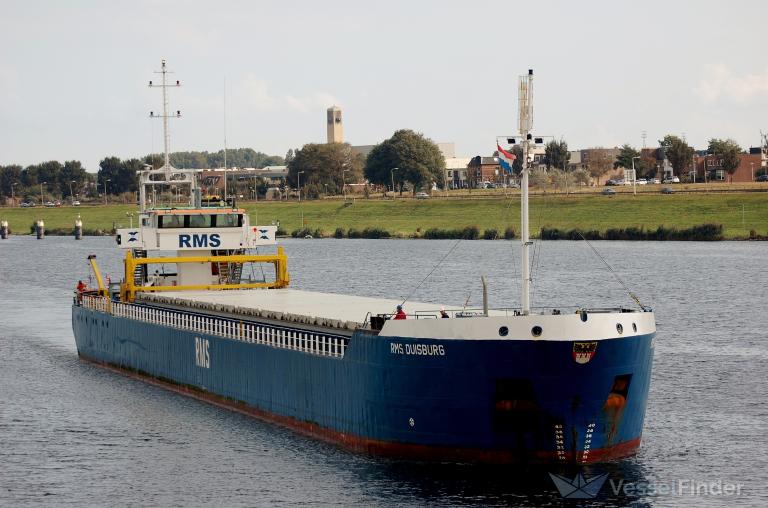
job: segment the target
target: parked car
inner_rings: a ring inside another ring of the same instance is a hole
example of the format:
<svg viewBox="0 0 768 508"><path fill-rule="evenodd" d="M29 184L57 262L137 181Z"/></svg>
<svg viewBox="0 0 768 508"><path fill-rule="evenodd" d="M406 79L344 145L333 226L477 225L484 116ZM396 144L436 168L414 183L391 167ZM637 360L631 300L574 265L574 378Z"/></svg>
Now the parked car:
<svg viewBox="0 0 768 508"><path fill-rule="evenodd" d="M643 178L636 180L636 184L639 185L644 185L648 184L648 180L644 178Z"/></svg>
<svg viewBox="0 0 768 508"><path fill-rule="evenodd" d="M605 185L608 186L614 186L619 185L619 181L614 179L610 179L606 181Z"/></svg>
<svg viewBox="0 0 768 508"><path fill-rule="evenodd" d="M661 193L664 194L673 194L675 190L669 187L665 187L661 189Z"/></svg>
<svg viewBox="0 0 768 508"><path fill-rule="evenodd" d="M602 194L605 195L611 196L616 194L616 190L610 188L606 188L602 190Z"/></svg>
<svg viewBox="0 0 768 508"><path fill-rule="evenodd" d="M419 192L415 194L416 199L427 199L431 196L425 192Z"/></svg>
<svg viewBox="0 0 768 508"><path fill-rule="evenodd" d="M676 183L680 183L680 181L679 177L675 176L671 177L668 177L663 179L662 182L664 184Z"/></svg>
<svg viewBox="0 0 768 508"><path fill-rule="evenodd" d="M50 201L49 201L45 203L46 208L47 207L54 207L56 206L54 202Z"/></svg>
<svg viewBox="0 0 768 508"><path fill-rule="evenodd" d="M762 174L764 175L759 175L756 179L756 181L761 182L768 182L768 174Z"/></svg>
<svg viewBox="0 0 768 508"><path fill-rule="evenodd" d="M652 179L648 179L648 184L659 184L661 183L659 179L657 178L650 178Z"/></svg>
<svg viewBox="0 0 768 508"><path fill-rule="evenodd" d="M72 202L72 206L80 206L80 201L76 200Z"/></svg>

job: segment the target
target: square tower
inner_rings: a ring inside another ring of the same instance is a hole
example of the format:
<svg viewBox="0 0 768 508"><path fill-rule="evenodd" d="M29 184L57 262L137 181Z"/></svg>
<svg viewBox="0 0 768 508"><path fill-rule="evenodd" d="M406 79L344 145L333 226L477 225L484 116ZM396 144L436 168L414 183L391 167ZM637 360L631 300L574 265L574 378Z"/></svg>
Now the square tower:
<svg viewBox="0 0 768 508"><path fill-rule="evenodd" d="M343 143L343 131L342 114L341 109L335 106L333 106L327 109L327 143Z"/></svg>

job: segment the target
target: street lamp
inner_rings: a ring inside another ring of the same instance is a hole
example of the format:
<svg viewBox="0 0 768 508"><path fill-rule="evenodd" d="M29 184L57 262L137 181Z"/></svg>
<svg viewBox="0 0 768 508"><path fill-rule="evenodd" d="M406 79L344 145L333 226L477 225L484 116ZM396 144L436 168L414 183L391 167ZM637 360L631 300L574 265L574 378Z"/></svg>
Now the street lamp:
<svg viewBox="0 0 768 508"><path fill-rule="evenodd" d="M395 196L394 175L394 171L400 169L396 167L391 169L392 190L393 194L393 200Z"/></svg>
<svg viewBox="0 0 768 508"><path fill-rule="evenodd" d="M11 200L12 206L15 206L14 190L14 186L18 184L18 182L15 182L11 184Z"/></svg>
<svg viewBox="0 0 768 508"><path fill-rule="evenodd" d="M297 178L298 198L299 203L301 200L301 196L300 179L300 175L306 172L304 171L299 171L297 174Z"/></svg>
<svg viewBox="0 0 768 508"><path fill-rule="evenodd" d="M104 182L104 196L105 206L108 204L107 199L107 182L111 181L111 179L105 179ZM154 187L153 185L153 189L154 191Z"/></svg>
<svg viewBox="0 0 768 508"><path fill-rule="evenodd" d="M345 173L351 170L347 169L344 169L342 170L343 184L343 191L344 201L346 202L347 199L346 192Z"/></svg>
<svg viewBox="0 0 768 508"><path fill-rule="evenodd" d="M69 182L70 196L70 200L73 205L74 201L74 196L72 188L72 184L76 182L77 181L72 180Z"/></svg>
<svg viewBox="0 0 768 508"><path fill-rule="evenodd" d="M632 158L632 167L633 187L633 194L636 195L636 182L637 180L636 175L635 164L634 162L637 158L638 160L642 157L636 156Z"/></svg>
<svg viewBox="0 0 768 508"><path fill-rule="evenodd" d="M44 205L44 200L43 185L47 184L47 182L40 182L40 194L41 206Z"/></svg>

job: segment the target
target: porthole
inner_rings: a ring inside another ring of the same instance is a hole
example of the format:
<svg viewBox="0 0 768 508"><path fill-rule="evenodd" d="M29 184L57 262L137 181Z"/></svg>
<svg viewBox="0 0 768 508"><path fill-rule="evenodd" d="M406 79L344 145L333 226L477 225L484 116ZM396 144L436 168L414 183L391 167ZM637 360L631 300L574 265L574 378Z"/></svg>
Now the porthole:
<svg viewBox="0 0 768 508"><path fill-rule="evenodd" d="M620 323L616 325L616 329L619 334L622 334L623 332L623 327Z"/></svg>
<svg viewBox="0 0 768 508"><path fill-rule="evenodd" d="M509 330L507 326L503 326L499 328L499 335L503 337L507 336L509 332Z"/></svg>
<svg viewBox="0 0 768 508"><path fill-rule="evenodd" d="M532 335L535 337L539 337L542 333L542 329L541 327L537 325L538 326L534 326L531 330Z"/></svg>
<svg viewBox="0 0 768 508"><path fill-rule="evenodd" d="M633 332L637 332L637 327L636 323L632 323Z"/></svg>
<svg viewBox="0 0 768 508"><path fill-rule="evenodd" d="M586 322L588 318L588 314L586 310L582 310L578 313L580 314L580 318L582 322Z"/></svg>

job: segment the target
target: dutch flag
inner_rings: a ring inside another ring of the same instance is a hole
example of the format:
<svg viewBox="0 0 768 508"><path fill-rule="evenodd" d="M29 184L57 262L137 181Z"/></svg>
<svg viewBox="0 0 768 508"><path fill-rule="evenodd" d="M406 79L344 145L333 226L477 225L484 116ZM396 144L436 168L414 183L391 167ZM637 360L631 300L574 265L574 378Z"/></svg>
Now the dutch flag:
<svg viewBox="0 0 768 508"><path fill-rule="evenodd" d="M505 150L497 143L497 149L499 157L499 163L502 169L511 175L513 172L513 163L517 157L512 153Z"/></svg>

